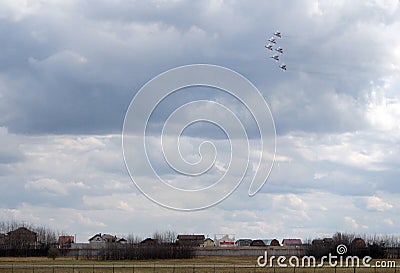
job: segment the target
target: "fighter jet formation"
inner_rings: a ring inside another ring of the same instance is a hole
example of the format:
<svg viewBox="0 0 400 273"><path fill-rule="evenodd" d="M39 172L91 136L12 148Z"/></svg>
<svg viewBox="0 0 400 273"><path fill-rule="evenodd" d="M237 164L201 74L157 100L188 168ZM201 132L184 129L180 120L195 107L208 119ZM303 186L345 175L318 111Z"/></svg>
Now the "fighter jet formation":
<svg viewBox="0 0 400 273"><path fill-rule="evenodd" d="M282 33L279 31L275 31L272 37L268 39L269 44L265 45L265 48L271 51L275 51L279 53L279 55L277 54L272 55L270 58L274 59L276 62L280 62L280 55L283 55L284 53L284 52L283 48L279 46L275 48L273 47L277 45L277 40L275 37L279 38L280 40L282 37ZM278 66L284 71L288 70L286 64L282 63Z"/></svg>

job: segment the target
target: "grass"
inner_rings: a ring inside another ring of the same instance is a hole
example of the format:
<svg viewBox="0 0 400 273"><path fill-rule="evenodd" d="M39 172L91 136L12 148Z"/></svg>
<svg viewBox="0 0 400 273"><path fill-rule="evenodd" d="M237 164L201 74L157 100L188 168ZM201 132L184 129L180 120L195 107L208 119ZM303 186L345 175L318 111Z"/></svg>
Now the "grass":
<svg viewBox="0 0 400 273"><path fill-rule="evenodd" d="M260 273L352 273L367 273L396 272L400 273L400 268L389 268L385 269L371 268L354 268L334 268L328 267L318 268L261 268L256 265L256 257L218 256L214 257L197 257L192 259L166 260L126 261L105 261L83 260L76 260L72 258L61 257L53 260L46 258L24 258L4 257L0 258L0 273L101 273L192 273L194 272L199 273L245 273L249 272ZM400 261L397 259L397 265L400 266Z"/></svg>

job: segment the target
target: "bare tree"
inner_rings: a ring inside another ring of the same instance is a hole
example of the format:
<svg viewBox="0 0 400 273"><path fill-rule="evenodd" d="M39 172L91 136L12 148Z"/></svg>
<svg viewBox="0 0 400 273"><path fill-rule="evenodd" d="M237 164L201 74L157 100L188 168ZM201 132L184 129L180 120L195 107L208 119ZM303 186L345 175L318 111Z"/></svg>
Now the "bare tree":
<svg viewBox="0 0 400 273"><path fill-rule="evenodd" d="M343 244L347 246L350 246L352 242L356 237L354 233L346 233L336 232L333 236L333 238L335 245Z"/></svg>
<svg viewBox="0 0 400 273"><path fill-rule="evenodd" d="M158 241L158 243L163 244L171 244L176 242L176 238L177 238L176 232L168 230L168 231L161 232L157 231L153 233L152 238Z"/></svg>
<svg viewBox="0 0 400 273"><path fill-rule="evenodd" d="M142 240L142 238L138 236L133 234L129 234L126 239L127 239L127 243L131 245L135 245L139 244Z"/></svg>

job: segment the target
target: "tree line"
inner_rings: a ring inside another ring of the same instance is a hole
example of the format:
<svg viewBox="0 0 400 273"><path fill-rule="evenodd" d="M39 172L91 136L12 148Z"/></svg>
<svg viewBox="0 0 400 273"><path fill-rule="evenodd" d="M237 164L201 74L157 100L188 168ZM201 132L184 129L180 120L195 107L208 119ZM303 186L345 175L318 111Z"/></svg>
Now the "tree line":
<svg viewBox="0 0 400 273"><path fill-rule="evenodd" d="M31 224L23 222L12 221L4 222L0 222L0 256L22 256L26 257L35 256L46 256L50 248L57 243L58 233L46 227L42 226L35 226ZM7 235L10 233L22 227L25 228L30 232L34 232L34 240L23 235L19 236L15 236Z"/></svg>
<svg viewBox="0 0 400 273"><path fill-rule="evenodd" d="M176 240L177 236L176 232L167 230L163 232L157 231L152 234L150 244L143 244L144 240L136 235L132 234L128 235L126 239L128 243L124 244L106 244L106 247L100 250L95 254L91 251L84 255L86 259L115 260L135 260L158 259L178 259L193 258L195 253L193 245L179 245Z"/></svg>
<svg viewBox="0 0 400 273"><path fill-rule="evenodd" d="M36 233L37 235L37 241L43 244L53 244L57 243L59 234L60 235L62 235L62 233L58 231L55 231L47 227L43 226L36 226L32 224L26 222L10 221L4 221L0 222L0 234L4 234L4 235L11 231L15 230L21 227L24 227Z"/></svg>
<svg viewBox="0 0 400 273"><path fill-rule="evenodd" d="M0 222L0 256L15 257L13 256L32 257L47 256L54 259L59 256L65 256L73 254L77 258L81 258L107 260L123 260L128 259L132 260L155 259L167 259L190 258L194 256L194 247L187 245L178 245L176 241L177 235L174 231L154 232L152 235L150 244L142 244L143 240L136 235L131 234L126 237L126 243L123 244L114 242L107 243L103 246L96 249L71 249L70 244L66 247L58 243L58 237L65 234L64 232L55 231L49 228L38 226L23 222L10 221L8 222ZM21 235L13 235L13 232L20 230L23 228ZM35 238L28 238L30 234Z"/></svg>
<svg viewBox="0 0 400 273"><path fill-rule="evenodd" d="M331 238L315 239L314 240L308 239L306 251L307 255L317 257L327 256L330 252L333 255L337 254L337 248L340 244L346 246L346 252L342 255L349 256L355 256L362 257L369 256L373 258L400 258L400 237L393 235L363 235L352 233L348 233L336 232Z"/></svg>
<svg viewBox="0 0 400 273"><path fill-rule="evenodd" d="M194 247L190 245L179 245L177 242L177 234L173 231L155 231L151 237L151 244L143 243L145 240L134 234L127 235L125 243L107 243L102 247L95 251L91 251L83 249L74 252L78 258L82 257L90 259L113 260L129 259L133 260L150 259L191 258L195 255ZM56 231L43 226L37 226L24 222L11 221L7 222L4 221L0 223L0 256L48 256L54 258L60 255L70 255L74 250L69 247L63 247L58 244L58 237L65 234L65 232ZM373 258L400 258L400 237L393 235L361 235L353 233L348 233L336 232L332 237L319 239L307 239L305 245L306 255L318 257L326 256L330 253L335 254L337 245L345 245L347 249L345 255L363 257L368 255ZM35 244L25 243L18 237L11 240L7 234L22 227L36 233Z"/></svg>

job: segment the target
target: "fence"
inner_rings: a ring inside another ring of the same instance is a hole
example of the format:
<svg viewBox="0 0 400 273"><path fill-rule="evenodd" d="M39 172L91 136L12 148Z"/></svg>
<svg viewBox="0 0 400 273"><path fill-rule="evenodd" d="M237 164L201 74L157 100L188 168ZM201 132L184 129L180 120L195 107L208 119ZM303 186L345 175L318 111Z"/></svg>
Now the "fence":
<svg viewBox="0 0 400 273"><path fill-rule="evenodd" d="M215 256L239 256L243 257L246 256L257 257L261 255L264 255L266 250L268 251L268 255L281 256L304 256L306 253L306 248L302 247L294 247L276 246L256 247L252 247L226 247L212 248L214 247L206 248L196 248L194 252L195 256L208 256L206 257Z"/></svg>
<svg viewBox="0 0 400 273"><path fill-rule="evenodd" d="M123 264L96 264L64 265L10 264L0 264L0 272L3 273L75 273L161 273L235 273L319 273L378 273L382 272L395 273L400 272L400 267L396 266L388 268L368 267L288 267L284 268L280 267L260 267L256 265L241 265L219 264L210 265L208 264L151 264Z"/></svg>

